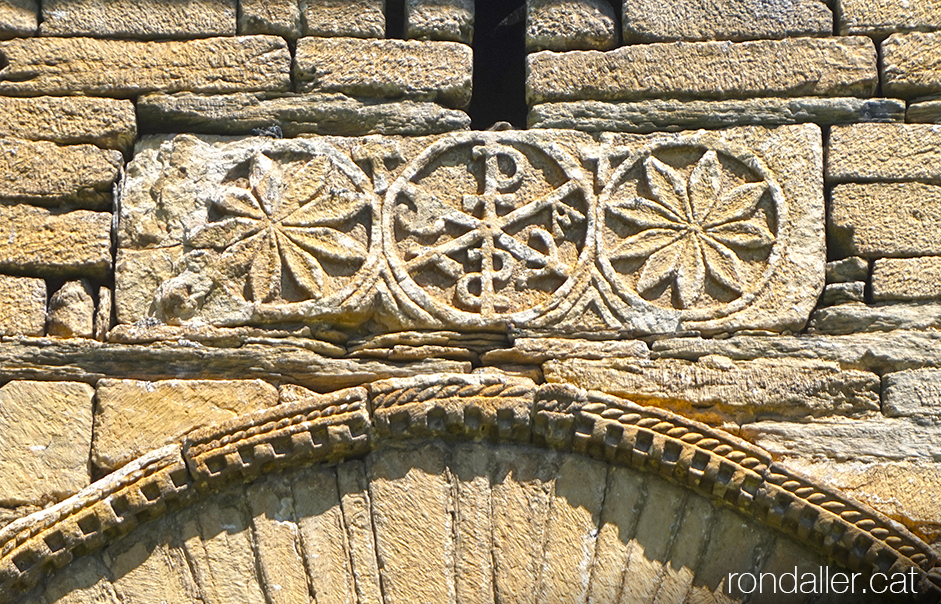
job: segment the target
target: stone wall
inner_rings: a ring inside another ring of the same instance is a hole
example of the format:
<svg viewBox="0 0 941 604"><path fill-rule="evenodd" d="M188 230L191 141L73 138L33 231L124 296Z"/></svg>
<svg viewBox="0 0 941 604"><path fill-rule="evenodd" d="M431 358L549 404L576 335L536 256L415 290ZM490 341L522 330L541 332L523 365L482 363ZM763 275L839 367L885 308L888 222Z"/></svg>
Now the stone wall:
<svg viewBox="0 0 941 604"><path fill-rule="evenodd" d="M735 517L755 547L729 570L772 568L796 557L868 572L916 567L925 601L941 600L941 235L941 5L935 0L624 0L532 0L502 21L522 20L529 129L470 130L475 61L474 2L464 0L0 0L0 435L0 602L144 602L160 555L192 566L168 602L277 601L272 584L316 592L310 552L276 563L257 546L281 530L260 520L273 491L300 507L300 491L322 479L363 495L286 513L299 536L316 520L341 526L345 548L322 554L364 559L329 579L364 602L546 600L562 595L606 603L605 581L621 582L631 548L657 543L646 560L652 600L739 597L718 579L728 545L712 528ZM243 594L215 592L226 582L204 567L215 531L202 525L199 550L165 541L178 527L233 506L243 511L228 573L258 572ZM528 551L498 540L519 527L493 511L467 521L468 542L442 519L466 497L482 510L504 486L542 501ZM639 513L650 488L671 502L663 521L626 520L618 542L601 539L616 517ZM425 561L389 549L394 543L444 548L448 569L421 570ZM432 545L413 530L410 510L429 507L429 523L446 532ZM585 576L566 570L585 534L594 539ZM494 458L536 473L514 486ZM137 525L161 517L138 538L157 554L130 553ZM565 472L591 474L585 489L573 489ZM700 507L710 529L682 528ZM481 570L474 554L510 551ZM553 521L568 541L553 546L545 527ZM552 507L558 490L570 489L569 506ZM484 593L462 572L488 575ZM461 466L476 455L490 460L472 472ZM250 434L270 424L272 438ZM465 473L475 485L461 496Z"/></svg>

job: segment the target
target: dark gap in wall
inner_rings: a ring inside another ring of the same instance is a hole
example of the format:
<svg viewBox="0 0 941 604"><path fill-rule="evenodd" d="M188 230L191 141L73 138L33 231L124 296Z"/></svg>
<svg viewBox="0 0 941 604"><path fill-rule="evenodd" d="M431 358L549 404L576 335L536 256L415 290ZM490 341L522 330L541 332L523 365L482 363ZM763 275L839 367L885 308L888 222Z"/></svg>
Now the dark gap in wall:
<svg viewBox="0 0 941 604"><path fill-rule="evenodd" d="M498 121L505 121L520 129L525 129L528 109L525 98L525 62L526 56L524 44L525 22L525 0L476 0L475 14L473 96L468 111L471 117L473 129L481 130L489 128Z"/></svg>
<svg viewBox="0 0 941 604"><path fill-rule="evenodd" d="M405 39L405 0L386 0L385 7L386 29L386 39Z"/></svg>

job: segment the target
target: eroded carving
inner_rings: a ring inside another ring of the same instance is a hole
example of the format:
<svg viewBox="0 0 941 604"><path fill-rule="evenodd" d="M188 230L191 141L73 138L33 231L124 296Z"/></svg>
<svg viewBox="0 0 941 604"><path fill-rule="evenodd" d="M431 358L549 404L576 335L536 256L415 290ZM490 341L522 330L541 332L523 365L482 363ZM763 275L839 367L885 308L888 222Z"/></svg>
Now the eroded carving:
<svg viewBox="0 0 941 604"><path fill-rule="evenodd" d="M657 307L687 311L687 316L703 318L744 307L768 278L778 256L772 255L781 212L781 191L773 178L754 157L736 157L728 151L703 146L660 146L624 161L602 194L603 221L599 244L600 266L614 285L628 297L639 297Z"/></svg>
<svg viewBox="0 0 941 604"><path fill-rule="evenodd" d="M557 146L513 133L469 133L446 137L430 147L410 165L389 190L382 213L386 255L398 282L412 301L441 319L460 324L473 325L527 321L558 305L576 285L591 254L594 231L592 186L574 160Z"/></svg>

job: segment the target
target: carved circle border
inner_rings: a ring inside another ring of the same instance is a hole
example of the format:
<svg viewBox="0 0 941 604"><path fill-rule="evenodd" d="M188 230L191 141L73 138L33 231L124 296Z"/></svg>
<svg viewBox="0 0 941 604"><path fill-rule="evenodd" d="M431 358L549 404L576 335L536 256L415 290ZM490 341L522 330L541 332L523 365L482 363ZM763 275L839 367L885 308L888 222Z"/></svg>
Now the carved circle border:
<svg viewBox="0 0 941 604"><path fill-rule="evenodd" d="M664 149L691 148L716 151L731 157L753 170L767 183L776 209L777 232L768 260L768 266L762 274L755 287L735 300L719 308L685 310L660 307L643 298L640 294L621 283L619 274L611 264L604 248L604 238L600 232L596 234L597 263L605 279L619 296L636 308L654 309L659 312L676 312L682 320L701 321L723 318L743 310L757 299L768 286L784 258L784 252L789 240L789 216L787 199L782 188L763 161L743 145L732 143L718 139L703 141L700 136L692 136L666 142L656 142L628 155L613 173L599 197L598 204L598 229L603 224L606 207L626 173L644 159Z"/></svg>
<svg viewBox="0 0 941 604"><path fill-rule="evenodd" d="M378 276L381 251L381 198L374 190L371 180L353 160L327 141L314 139L277 139L277 143L267 139L259 145L254 145L245 150L249 157L237 157L233 161L250 160L254 155L268 151L276 153L297 153L315 156L319 155L327 158L369 198L368 204L370 221L366 258L361 267L356 271L347 285L330 296L316 300L305 300L294 302L271 302L267 303L246 301L258 316L252 320L265 320L267 314L272 313L274 321L284 321L285 309L290 309L300 319L314 314L321 318L325 315L342 313L361 304L360 300Z"/></svg>
<svg viewBox="0 0 941 604"><path fill-rule="evenodd" d="M588 284L589 272L595 253L597 199L592 184L574 158L556 144L525 133L479 132L456 133L444 136L417 156L391 185L386 193L382 210L382 246L396 283L408 299L440 320L459 326L478 327L484 322L487 326L528 323L560 307L574 305L577 295ZM437 301L414 282L395 248L394 227L394 211L398 195L404 186L439 155L452 148L473 143L488 144L526 145L535 148L557 163L569 180L576 182L586 201L586 232L584 246L573 268L572 274L554 294L553 298L533 308L488 319L479 314L460 310Z"/></svg>

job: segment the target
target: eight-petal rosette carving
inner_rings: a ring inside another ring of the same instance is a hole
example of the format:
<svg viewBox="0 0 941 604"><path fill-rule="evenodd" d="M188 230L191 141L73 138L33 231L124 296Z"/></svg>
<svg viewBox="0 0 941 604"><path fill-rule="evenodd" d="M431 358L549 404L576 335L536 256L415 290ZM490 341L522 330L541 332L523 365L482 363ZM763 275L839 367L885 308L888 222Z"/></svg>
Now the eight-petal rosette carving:
<svg viewBox="0 0 941 604"><path fill-rule="evenodd" d="M365 264L369 256L372 195L366 191L328 154L279 156L259 151L245 163L233 169L229 178L210 200L209 220L188 233L186 244L196 250L211 250L219 253L212 264L216 275L225 287L253 303L279 303L323 300L338 292Z"/></svg>
<svg viewBox="0 0 941 604"><path fill-rule="evenodd" d="M713 310L740 300L759 286L768 271L772 250L777 239L777 212L772 185L766 177L741 160L711 149L681 148L661 149L621 168L603 202L603 232L600 248L600 263L615 283L656 306L684 311Z"/></svg>

